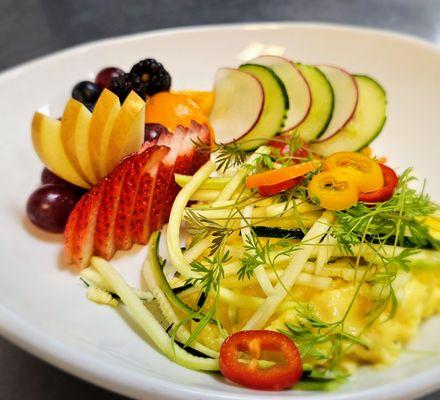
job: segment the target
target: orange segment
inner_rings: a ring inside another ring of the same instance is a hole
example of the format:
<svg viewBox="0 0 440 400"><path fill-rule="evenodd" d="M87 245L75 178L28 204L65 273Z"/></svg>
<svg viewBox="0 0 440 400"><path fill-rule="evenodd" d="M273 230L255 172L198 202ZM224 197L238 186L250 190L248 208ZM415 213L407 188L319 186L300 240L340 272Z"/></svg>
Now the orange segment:
<svg viewBox="0 0 440 400"><path fill-rule="evenodd" d="M200 124L209 124L208 118L196 101L186 94L166 92L161 92L149 98L146 105L146 114L145 123L159 123L166 127L170 132L174 132L178 125L189 127L192 120Z"/></svg>
<svg viewBox="0 0 440 400"><path fill-rule="evenodd" d="M199 106L204 114L208 116L211 110L213 104L214 98L214 94L213 92L203 91L179 91L173 93L185 95L189 97L195 101Z"/></svg>

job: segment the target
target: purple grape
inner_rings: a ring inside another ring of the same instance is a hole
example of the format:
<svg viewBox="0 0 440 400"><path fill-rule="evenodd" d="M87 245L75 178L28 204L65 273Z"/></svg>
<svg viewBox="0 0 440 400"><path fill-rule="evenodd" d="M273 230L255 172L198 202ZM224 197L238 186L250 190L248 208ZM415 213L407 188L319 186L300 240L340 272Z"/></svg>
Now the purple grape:
<svg viewBox="0 0 440 400"><path fill-rule="evenodd" d="M72 190L76 190L80 195L85 194L86 190L67 181L58 176L45 167L42 171L41 176L41 183L42 185L51 184L55 184L60 185L67 186L72 188Z"/></svg>
<svg viewBox="0 0 440 400"><path fill-rule="evenodd" d="M82 195L74 187L57 184L45 184L32 193L28 200L26 209L28 216L32 223L42 229L50 232L59 233L63 232L69 216L71 212Z"/></svg>
<svg viewBox="0 0 440 400"><path fill-rule="evenodd" d="M124 71L118 68L114 67L108 67L103 69L102 69L97 75L95 79L95 84L102 90L105 88L109 89L112 79L123 75Z"/></svg>
<svg viewBox="0 0 440 400"><path fill-rule="evenodd" d="M44 168L41 174L41 182L43 185L48 184L54 184L70 186L71 184L58 176L46 168Z"/></svg>
<svg viewBox="0 0 440 400"><path fill-rule="evenodd" d="M154 140L163 134L169 133L168 129L162 125L157 123L146 123L145 126L144 131L145 135L144 137L144 141L150 141Z"/></svg>

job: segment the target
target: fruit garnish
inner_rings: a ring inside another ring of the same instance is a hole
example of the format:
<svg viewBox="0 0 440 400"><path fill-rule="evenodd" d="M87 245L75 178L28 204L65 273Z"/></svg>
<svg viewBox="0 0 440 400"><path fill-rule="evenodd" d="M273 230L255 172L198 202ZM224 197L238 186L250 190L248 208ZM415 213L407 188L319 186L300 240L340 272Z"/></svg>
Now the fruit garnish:
<svg viewBox="0 0 440 400"><path fill-rule="evenodd" d="M119 96L122 102L127 96L133 90L145 100L147 96L151 96L159 92L168 91L171 86L171 77L162 64L153 59L146 59L140 61L131 68L130 72L113 78L110 85L110 89Z"/></svg>
<svg viewBox="0 0 440 400"><path fill-rule="evenodd" d="M111 82L113 79L123 75L125 72L119 68L115 67L108 67L103 69L97 74L95 79L95 83L101 90L105 89L109 89L111 85Z"/></svg>
<svg viewBox="0 0 440 400"><path fill-rule="evenodd" d="M63 144L61 136L61 122L37 112L35 112L32 122L32 139L34 148L41 160L47 168L63 179L76 185L85 188L89 188L90 184L83 179L74 168L67 157Z"/></svg>
<svg viewBox="0 0 440 400"><path fill-rule="evenodd" d="M144 141L149 142L147 141L152 141L156 139L162 134L164 134L169 133L168 129L162 125L157 123L146 123L144 129Z"/></svg>
<svg viewBox="0 0 440 400"><path fill-rule="evenodd" d="M211 111L214 100L214 93L206 91L194 91L187 90L183 91L172 91L176 94L181 94L189 97L195 101L199 106L205 115L209 115Z"/></svg>
<svg viewBox="0 0 440 400"><path fill-rule="evenodd" d="M49 183L51 184L45 184L32 193L28 200L26 210L29 218L33 224L47 231L55 233L62 233L66 224L68 218L71 212L84 193L80 190L72 185L68 185Z"/></svg>
<svg viewBox="0 0 440 400"><path fill-rule="evenodd" d="M185 127L189 127L192 120L200 124L207 124L209 120L207 116L193 98L187 95L169 92L163 92L155 95L147 100L145 118L146 123L157 123L163 125L173 133L179 124Z"/></svg>
<svg viewBox="0 0 440 400"><path fill-rule="evenodd" d="M95 184L97 179L92 165L89 148L89 130L91 118L91 114L83 104L74 99L70 99L67 103L62 117L61 128L61 133L64 149L70 162L80 176L86 181L91 184Z"/></svg>
<svg viewBox="0 0 440 400"><path fill-rule="evenodd" d="M148 95L151 96L159 92L168 91L171 86L171 76L161 63L158 62L154 59L144 59L135 64L131 69L130 72L133 88L140 96L144 98Z"/></svg>
<svg viewBox="0 0 440 400"><path fill-rule="evenodd" d="M108 259L112 257L115 251L129 249L133 243L145 244L153 230L159 229L168 221L171 205L180 188L174 181L174 173L193 174L208 158L210 154L198 152L194 142L209 143L210 136L208 127L192 123L189 129L181 127L173 134L165 133L154 140L145 144L140 151L127 157L113 170L83 197L70 215L65 231L65 253L67 262L76 264L81 268L87 266L91 256L96 254Z"/></svg>
<svg viewBox="0 0 440 400"><path fill-rule="evenodd" d="M91 159L96 176L101 178L107 175L109 171L107 166L108 152L108 147L115 123L121 109L119 99L115 94L108 90L104 89L96 104L90 123L89 142L90 153Z"/></svg>
<svg viewBox="0 0 440 400"><path fill-rule="evenodd" d="M95 83L88 81L82 81L76 84L72 90L72 95L71 93L72 98L84 104L94 104L98 100L101 90Z"/></svg>
<svg viewBox="0 0 440 400"><path fill-rule="evenodd" d="M96 104L92 115L83 104L74 99L70 99L66 106L61 121L43 115L39 113L35 113L32 125L32 133L34 148L46 167L61 178L77 186L88 188L107 175L119 162L124 157L139 150L144 140L144 129L145 103L134 91L129 95L121 107L118 97L108 90L104 89Z"/></svg>
<svg viewBox="0 0 440 400"><path fill-rule="evenodd" d="M109 140L107 154L107 168L108 174L117 165L122 158L140 149L144 140L145 108L145 102L135 92L131 92L124 102L116 118Z"/></svg>

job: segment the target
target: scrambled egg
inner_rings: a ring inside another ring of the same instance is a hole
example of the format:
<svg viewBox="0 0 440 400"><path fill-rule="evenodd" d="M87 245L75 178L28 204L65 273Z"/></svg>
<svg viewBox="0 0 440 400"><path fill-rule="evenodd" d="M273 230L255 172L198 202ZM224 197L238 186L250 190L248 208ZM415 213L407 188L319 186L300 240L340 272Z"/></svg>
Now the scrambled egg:
<svg viewBox="0 0 440 400"><path fill-rule="evenodd" d="M440 272L418 272L408 275L407 280L396 292L398 299L397 311L392 319L388 319L389 308L366 329L365 328L368 318L367 313L371 308L375 297L374 288L370 285L364 282L344 323L344 331L356 336L360 334L362 339L366 346L356 345L346 348L342 362L348 368L359 363L370 363L376 366L385 366L394 362L399 355L404 345L413 338L423 320L430 316L440 312ZM326 322L335 322L341 320L353 298L357 285L340 281L331 289L322 291L306 288L296 287L292 292L293 297L300 302L305 302L312 305L316 315ZM267 328L272 330L285 329L285 321L294 324L298 322L297 313L293 308L276 315Z"/></svg>
<svg viewBox="0 0 440 400"><path fill-rule="evenodd" d="M414 336L423 320L435 314L440 312L440 272L430 272L405 273L403 279L395 279L401 281L394 287L397 297L398 303L396 312L393 318L388 319L390 306L367 328L368 314L377 298L374 286L363 282L344 324L344 332L356 336L360 335L364 346L357 344L346 346L340 365L348 371L354 370L358 364L367 363L379 367L386 366L396 361L402 349ZM306 287L295 286L291 293L284 301L266 328L272 330L286 330L285 321L295 325L299 322L295 304L292 299L311 306L316 316L328 323L341 321L353 298L358 285L339 279L335 279L332 287L323 291ZM240 330L253 313L253 310L243 309L238 309L237 320L231 323L227 305L220 305L220 318L223 325L230 334ZM219 350L224 338L221 337L217 326L209 324L204 329L198 338L200 342L214 349ZM262 296L261 290L257 285L243 290L244 294ZM320 360L306 360L313 364L319 364ZM191 328L195 330L196 322Z"/></svg>

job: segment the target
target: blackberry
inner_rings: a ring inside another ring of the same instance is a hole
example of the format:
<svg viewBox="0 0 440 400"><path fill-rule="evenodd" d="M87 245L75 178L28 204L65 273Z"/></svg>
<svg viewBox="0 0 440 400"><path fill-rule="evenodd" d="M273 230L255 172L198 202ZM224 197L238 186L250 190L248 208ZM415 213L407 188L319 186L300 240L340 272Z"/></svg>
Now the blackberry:
<svg viewBox="0 0 440 400"><path fill-rule="evenodd" d="M171 77L162 64L153 59L143 59L132 67L130 72L132 85L133 89L144 99L148 94L150 96L156 93L169 90L171 85Z"/></svg>
<svg viewBox="0 0 440 400"><path fill-rule="evenodd" d="M153 59L146 59L139 62L132 67L130 72L114 77L111 81L109 89L119 97L122 103L123 102L132 89L143 99L156 93L169 90L171 85L171 77L162 65Z"/></svg>
<svg viewBox="0 0 440 400"><path fill-rule="evenodd" d="M118 96L121 102L123 102L133 88L130 74L121 74L120 76L114 77L111 81L109 89Z"/></svg>

